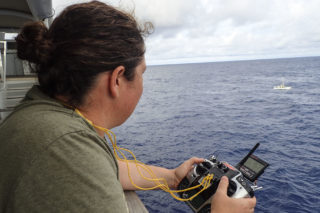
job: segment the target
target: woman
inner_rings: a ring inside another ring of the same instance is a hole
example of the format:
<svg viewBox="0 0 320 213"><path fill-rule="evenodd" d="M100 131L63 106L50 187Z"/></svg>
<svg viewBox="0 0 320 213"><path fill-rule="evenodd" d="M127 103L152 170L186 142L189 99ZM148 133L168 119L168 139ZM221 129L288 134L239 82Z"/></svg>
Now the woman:
<svg viewBox="0 0 320 213"><path fill-rule="evenodd" d="M88 3L78 4L67 7L54 21L49 30L40 22L31 23L26 25L16 39L19 58L34 63L40 86L34 86L27 94L24 100L0 126L0 212L128 212L124 197L123 190L136 189L129 180L127 164L122 161L117 161L112 151L107 144L101 127L109 129L122 124L132 113L140 98L143 88L143 74L146 68L144 57L145 50L143 36L149 31L140 29L133 17L101 2L95 1ZM231 199L226 196L227 183L224 179L214 199L212 212L252 212L255 205L255 199ZM153 166L149 166L157 176L166 179L170 188L176 188L178 184L191 168L193 164L200 163L204 159L192 158L173 170ZM142 187L153 187L153 183L142 178L134 164L129 163L131 174L135 184Z"/></svg>

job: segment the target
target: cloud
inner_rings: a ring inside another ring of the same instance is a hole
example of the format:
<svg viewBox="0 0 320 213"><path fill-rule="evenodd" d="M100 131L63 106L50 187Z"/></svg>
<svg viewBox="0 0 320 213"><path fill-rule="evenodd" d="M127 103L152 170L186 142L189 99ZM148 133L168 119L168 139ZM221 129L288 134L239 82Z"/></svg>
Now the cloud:
<svg viewBox="0 0 320 213"><path fill-rule="evenodd" d="M239 1L235 0L113 0L107 2L129 11L134 10L138 21L152 21L155 27L155 32L146 40L147 48L146 58L152 63L166 63L166 61L175 61L180 62L206 60L228 60L250 58L286 57L297 56L320 55L320 27L319 23L320 17L320 1L316 0L243 0ZM53 0L53 5L66 4L62 1ZM68 1L69 5L77 1Z"/></svg>

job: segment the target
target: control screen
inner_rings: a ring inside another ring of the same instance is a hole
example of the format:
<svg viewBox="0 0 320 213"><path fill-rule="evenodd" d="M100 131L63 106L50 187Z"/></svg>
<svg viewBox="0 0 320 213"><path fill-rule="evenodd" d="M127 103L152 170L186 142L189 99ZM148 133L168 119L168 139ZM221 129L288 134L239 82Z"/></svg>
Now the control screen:
<svg viewBox="0 0 320 213"><path fill-rule="evenodd" d="M244 162L244 166L245 166L251 170L256 173L259 173L263 168L264 170L265 165L264 165L250 157L249 157L245 163Z"/></svg>
<svg viewBox="0 0 320 213"><path fill-rule="evenodd" d="M254 155L250 155L241 166L240 169L240 170L245 177L252 182L254 181L264 172L265 168L269 166L269 164L261 159Z"/></svg>

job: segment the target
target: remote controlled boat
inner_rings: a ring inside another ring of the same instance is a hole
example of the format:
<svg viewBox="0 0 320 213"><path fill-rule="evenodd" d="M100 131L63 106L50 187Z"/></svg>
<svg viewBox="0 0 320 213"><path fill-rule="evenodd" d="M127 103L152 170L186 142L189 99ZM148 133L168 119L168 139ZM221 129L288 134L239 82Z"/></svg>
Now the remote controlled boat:
<svg viewBox="0 0 320 213"><path fill-rule="evenodd" d="M286 86L285 87L284 82L281 82L283 83L277 86L274 86L273 89L280 90L289 90L292 88L288 86Z"/></svg>

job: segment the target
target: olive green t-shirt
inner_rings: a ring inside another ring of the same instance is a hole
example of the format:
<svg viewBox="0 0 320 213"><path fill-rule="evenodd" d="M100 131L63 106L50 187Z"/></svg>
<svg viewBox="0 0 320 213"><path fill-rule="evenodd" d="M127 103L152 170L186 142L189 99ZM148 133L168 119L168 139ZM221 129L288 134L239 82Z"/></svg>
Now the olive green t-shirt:
<svg viewBox="0 0 320 213"><path fill-rule="evenodd" d="M0 212L78 212L106 212L119 213L128 212L123 190L119 181L117 163L111 150L108 146L106 140L100 137L92 126L75 112L43 94L35 85L27 94L24 100L6 120L0 124Z"/></svg>

